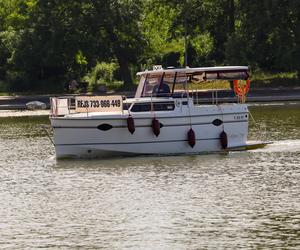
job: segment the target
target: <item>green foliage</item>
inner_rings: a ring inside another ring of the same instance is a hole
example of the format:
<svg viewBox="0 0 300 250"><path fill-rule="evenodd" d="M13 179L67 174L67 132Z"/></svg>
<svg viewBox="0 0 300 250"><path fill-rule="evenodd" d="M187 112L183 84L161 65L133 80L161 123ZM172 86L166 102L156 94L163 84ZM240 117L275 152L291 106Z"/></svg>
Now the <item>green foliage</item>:
<svg viewBox="0 0 300 250"><path fill-rule="evenodd" d="M274 73L258 71L259 72L254 72L252 78L254 80L267 80L276 78L283 79L295 79L297 76L296 72L282 72Z"/></svg>
<svg viewBox="0 0 300 250"><path fill-rule="evenodd" d="M164 58L171 54L176 54L177 52L182 59L184 55L184 38L171 38L170 33L170 29L173 21L177 14L175 9L170 6L161 4L158 2L147 0L144 5L144 14L142 22L142 33L146 40L148 45L146 49L145 57L146 65L143 67L150 68L155 64L163 64ZM177 66L179 63L176 59L179 60L179 58L176 58L173 66Z"/></svg>
<svg viewBox="0 0 300 250"><path fill-rule="evenodd" d="M137 0L133 1L123 0L97 0L93 1L81 0L68 1L62 0L0 0L0 80L7 83L6 87L10 90L27 90L32 91L44 88L59 89L62 83L70 79L81 79L95 71L97 62L106 62L106 66L100 66L104 69L114 59L116 78L124 83L125 89L134 86L133 75L139 70L152 67L156 63L164 66L184 66L185 32L187 36L188 66L208 66L229 64L242 65L249 65L252 69L273 72L296 72L300 80L300 1L290 0L187 0ZM96 73L95 84L100 81L113 85L108 79L99 78Z"/></svg>
<svg viewBox="0 0 300 250"><path fill-rule="evenodd" d="M225 44L225 60L226 64L231 65L247 65L249 64L249 60L248 56L252 53L249 51L249 47L245 46L247 43L243 36L239 33L235 34L231 34L233 35L229 36L227 41ZM257 66L254 61L253 63L252 61L252 68L257 68Z"/></svg>
<svg viewBox="0 0 300 250"><path fill-rule="evenodd" d="M6 84L5 82L0 80L0 93L6 93L8 90L7 82Z"/></svg>
<svg viewBox="0 0 300 250"><path fill-rule="evenodd" d="M88 87L90 91L94 91L98 90L101 85L103 85L108 86L113 84L117 81L114 77L114 75L117 69L118 69L118 65L114 62L110 63L102 62L101 63L97 63L96 65L87 76L83 77L85 78L83 79L89 83L89 87Z"/></svg>
<svg viewBox="0 0 300 250"><path fill-rule="evenodd" d="M191 44L198 56L205 56L213 51L213 40L210 34L208 33L200 33L200 34L193 37L190 42Z"/></svg>
<svg viewBox="0 0 300 250"><path fill-rule="evenodd" d="M295 87L299 86L299 79L297 79L297 72L281 72L273 73L275 72L258 71L254 71L251 75L251 85L253 88L257 88L282 87L287 87L287 86L291 87Z"/></svg>
<svg viewBox="0 0 300 250"><path fill-rule="evenodd" d="M79 50L75 56L76 63L81 66L84 66L88 64L87 59L83 54L81 50Z"/></svg>

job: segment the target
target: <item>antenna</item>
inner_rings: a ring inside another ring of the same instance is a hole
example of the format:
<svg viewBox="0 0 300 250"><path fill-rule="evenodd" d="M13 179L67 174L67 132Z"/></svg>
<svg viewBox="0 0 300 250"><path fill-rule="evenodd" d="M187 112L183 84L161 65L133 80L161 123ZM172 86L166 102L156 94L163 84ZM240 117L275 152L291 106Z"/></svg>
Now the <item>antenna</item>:
<svg viewBox="0 0 300 250"><path fill-rule="evenodd" d="M185 35L184 39L185 47L185 57L184 59L185 69L188 65L188 46L187 31L187 5L188 7L187 2L187 0L185 2L185 6L184 10L185 8L184 23Z"/></svg>

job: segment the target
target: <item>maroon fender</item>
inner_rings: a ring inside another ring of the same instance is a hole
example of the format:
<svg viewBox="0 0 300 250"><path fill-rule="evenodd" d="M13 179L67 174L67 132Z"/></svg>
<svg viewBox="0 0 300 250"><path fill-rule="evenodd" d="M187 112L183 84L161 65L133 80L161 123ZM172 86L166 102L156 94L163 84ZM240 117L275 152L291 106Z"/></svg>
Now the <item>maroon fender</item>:
<svg viewBox="0 0 300 250"><path fill-rule="evenodd" d="M130 114L127 119L127 127L130 133L133 134L135 131L135 127L134 120Z"/></svg>
<svg viewBox="0 0 300 250"><path fill-rule="evenodd" d="M196 143L196 139L195 134L193 129L191 128L188 132L188 141L189 145L193 148Z"/></svg>
<svg viewBox="0 0 300 250"><path fill-rule="evenodd" d="M155 118L153 118L152 121L152 127L153 133L154 133L156 137L160 134L160 125L159 121Z"/></svg>
<svg viewBox="0 0 300 250"><path fill-rule="evenodd" d="M223 149L226 149L228 145L228 140L227 133L224 131L222 131L220 135L220 139L221 145Z"/></svg>

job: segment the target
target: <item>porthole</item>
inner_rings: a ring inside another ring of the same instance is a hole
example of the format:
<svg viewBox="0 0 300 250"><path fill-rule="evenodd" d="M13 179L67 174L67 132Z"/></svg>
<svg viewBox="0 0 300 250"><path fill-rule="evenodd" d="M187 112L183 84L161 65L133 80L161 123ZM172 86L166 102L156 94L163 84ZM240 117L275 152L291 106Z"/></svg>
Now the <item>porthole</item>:
<svg viewBox="0 0 300 250"><path fill-rule="evenodd" d="M101 124L97 127L98 129L103 131L107 131L113 128L113 126L109 124L103 123L105 124Z"/></svg>
<svg viewBox="0 0 300 250"><path fill-rule="evenodd" d="M218 126L222 125L223 123L223 121L219 119L215 119L212 123L213 125Z"/></svg>

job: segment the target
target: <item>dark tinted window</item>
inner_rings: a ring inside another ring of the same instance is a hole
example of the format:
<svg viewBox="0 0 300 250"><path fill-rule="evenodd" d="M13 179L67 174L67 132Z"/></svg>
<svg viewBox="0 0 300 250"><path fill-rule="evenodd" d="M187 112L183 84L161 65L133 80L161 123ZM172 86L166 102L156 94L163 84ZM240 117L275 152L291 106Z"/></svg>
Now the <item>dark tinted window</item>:
<svg viewBox="0 0 300 250"><path fill-rule="evenodd" d="M160 103L153 103L153 110L156 111L169 111L174 110L175 107L174 102L164 102ZM151 111L151 103L135 103L131 109L132 112L142 112Z"/></svg>
<svg viewBox="0 0 300 250"><path fill-rule="evenodd" d="M123 110L128 110L130 108L131 104L132 103L123 103Z"/></svg>

